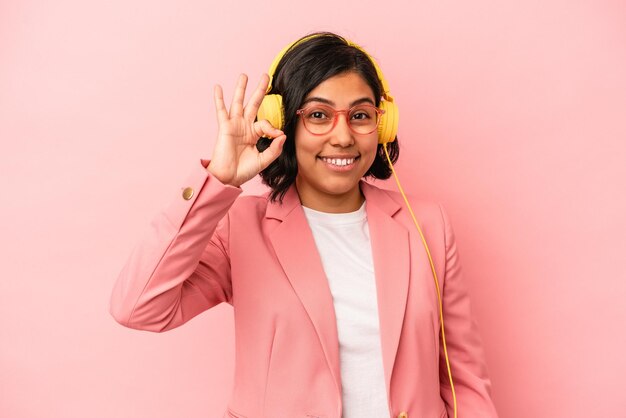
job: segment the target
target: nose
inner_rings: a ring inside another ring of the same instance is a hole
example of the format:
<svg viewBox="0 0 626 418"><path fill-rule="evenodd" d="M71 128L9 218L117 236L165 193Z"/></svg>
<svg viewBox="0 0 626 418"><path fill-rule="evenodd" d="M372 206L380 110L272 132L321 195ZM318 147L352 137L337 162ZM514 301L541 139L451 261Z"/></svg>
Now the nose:
<svg viewBox="0 0 626 418"><path fill-rule="evenodd" d="M331 132L330 144L345 147L354 144L354 139L353 134L350 128L348 119L349 117L347 113L338 113L336 116L338 120L336 121L336 125Z"/></svg>

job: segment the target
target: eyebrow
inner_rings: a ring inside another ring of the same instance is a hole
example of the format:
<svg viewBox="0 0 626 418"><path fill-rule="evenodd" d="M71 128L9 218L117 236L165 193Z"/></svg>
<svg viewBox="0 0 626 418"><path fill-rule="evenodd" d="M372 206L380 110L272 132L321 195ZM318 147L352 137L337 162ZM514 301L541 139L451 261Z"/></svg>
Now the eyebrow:
<svg viewBox="0 0 626 418"><path fill-rule="evenodd" d="M335 105L336 104L332 101L321 97L314 97L316 96L308 98L303 102L302 107L303 107L308 103L312 102L313 101L324 103L334 107ZM375 103L371 98L367 97L363 97L363 98L358 99L350 103L349 107L353 107L353 106L364 103L368 103L374 105L375 107Z"/></svg>

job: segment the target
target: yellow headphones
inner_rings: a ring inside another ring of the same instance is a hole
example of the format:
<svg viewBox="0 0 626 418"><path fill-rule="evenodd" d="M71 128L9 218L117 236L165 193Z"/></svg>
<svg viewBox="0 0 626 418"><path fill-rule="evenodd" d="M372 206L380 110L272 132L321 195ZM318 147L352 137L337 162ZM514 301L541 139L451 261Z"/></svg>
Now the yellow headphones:
<svg viewBox="0 0 626 418"><path fill-rule="evenodd" d="M388 84L375 60L364 50L359 46L351 42L346 40L349 45L356 48L365 54L373 64L382 87L382 98L379 107L383 112L378 128L378 143L385 144L394 141L396 137L399 123L399 112L398 108L389 92ZM275 127L282 130L284 126L284 110L282 102L282 96L278 94L266 94L258 110L257 115L258 120L266 119ZM286 47L276 56L269 69L268 73L270 77L270 81L266 92L269 93L271 89L275 71L279 63L288 50L300 43L315 37L327 36L323 34L314 34L305 37L290 44Z"/></svg>

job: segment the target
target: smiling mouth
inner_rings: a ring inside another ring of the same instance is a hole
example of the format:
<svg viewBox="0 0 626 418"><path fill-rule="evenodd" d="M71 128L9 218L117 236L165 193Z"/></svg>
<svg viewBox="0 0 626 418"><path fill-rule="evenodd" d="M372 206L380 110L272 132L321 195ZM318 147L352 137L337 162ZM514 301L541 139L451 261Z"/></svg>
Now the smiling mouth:
<svg viewBox="0 0 626 418"><path fill-rule="evenodd" d="M321 157L317 157L319 158L326 163L334 166L341 167L350 165L354 163L359 157L343 158L335 158Z"/></svg>

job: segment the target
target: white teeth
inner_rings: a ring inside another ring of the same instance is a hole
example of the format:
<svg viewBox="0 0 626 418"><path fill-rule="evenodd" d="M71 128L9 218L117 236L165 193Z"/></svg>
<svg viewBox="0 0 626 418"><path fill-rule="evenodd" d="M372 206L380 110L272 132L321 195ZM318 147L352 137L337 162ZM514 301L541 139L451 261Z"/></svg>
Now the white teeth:
<svg viewBox="0 0 626 418"><path fill-rule="evenodd" d="M340 159L332 158L334 159L323 157L322 160L327 163L338 166L345 166L353 163L355 159L356 158L348 158Z"/></svg>

